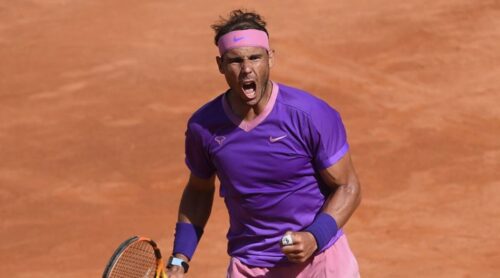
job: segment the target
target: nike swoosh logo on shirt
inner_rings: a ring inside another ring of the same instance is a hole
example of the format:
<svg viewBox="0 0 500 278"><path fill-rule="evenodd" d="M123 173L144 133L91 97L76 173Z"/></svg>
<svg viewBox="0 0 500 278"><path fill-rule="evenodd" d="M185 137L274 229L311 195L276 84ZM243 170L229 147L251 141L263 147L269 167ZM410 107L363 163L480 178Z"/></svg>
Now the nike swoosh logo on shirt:
<svg viewBox="0 0 500 278"><path fill-rule="evenodd" d="M286 135L285 135L278 137L274 138L271 136L270 135L269 140L272 144L273 143L285 138L286 137L288 136Z"/></svg>

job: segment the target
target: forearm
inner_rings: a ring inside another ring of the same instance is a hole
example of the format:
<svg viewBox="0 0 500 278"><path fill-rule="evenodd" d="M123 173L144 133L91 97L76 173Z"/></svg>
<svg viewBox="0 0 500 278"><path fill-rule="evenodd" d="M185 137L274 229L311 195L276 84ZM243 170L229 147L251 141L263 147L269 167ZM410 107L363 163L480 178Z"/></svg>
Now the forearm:
<svg viewBox="0 0 500 278"><path fill-rule="evenodd" d="M359 205L361 200L361 187L355 170L351 160L350 153L347 153L343 158L334 165L327 169L321 172L321 176L325 184L330 187L332 192L325 202L323 208L323 212L327 213L334 218L339 228L345 225L345 224Z"/></svg>
<svg viewBox="0 0 500 278"><path fill-rule="evenodd" d="M345 224L354 212L359 205L361 201L361 192L359 182L355 179L344 185L339 185L333 194L330 195L326 201L323 207L323 212L330 214L336 221L339 228L345 225Z"/></svg>
<svg viewBox="0 0 500 278"><path fill-rule="evenodd" d="M179 209L178 217L178 221L181 222L190 223L200 228L204 228L210 216L214 197L215 187L212 182L211 185L203 187L196 183L188 182L188 183L184 190L181 201Z"/></svg>
<svg viewBox="0 0 500 278"><path fill-rule="evenodd" d="M179 207L178 220L176 227L174 246L174 255L186 261L190 260L203 233L203 230L210 216L212 207L215 188L214 181L214 177L207 179L201 179L191 175L183 193Z"/></svg>

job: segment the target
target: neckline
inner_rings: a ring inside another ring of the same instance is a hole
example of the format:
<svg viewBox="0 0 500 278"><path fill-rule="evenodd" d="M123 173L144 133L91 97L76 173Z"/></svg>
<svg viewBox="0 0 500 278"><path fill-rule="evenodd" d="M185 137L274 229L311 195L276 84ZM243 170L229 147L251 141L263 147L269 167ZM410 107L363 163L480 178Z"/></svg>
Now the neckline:
<svg viewBox="0 0 500 278"><path fill-rule="evenodd" d="M228 100L225 93L222 98L223 109L225 113L232 122L241 129L248 132L257 127L260 123L264 121L271 112L275 104L278 95L279 87L277 83L271 81L273 86L272 90L271 95L263 111L255 118L249 121L242 119L234 113L229 105Z"/></svg>

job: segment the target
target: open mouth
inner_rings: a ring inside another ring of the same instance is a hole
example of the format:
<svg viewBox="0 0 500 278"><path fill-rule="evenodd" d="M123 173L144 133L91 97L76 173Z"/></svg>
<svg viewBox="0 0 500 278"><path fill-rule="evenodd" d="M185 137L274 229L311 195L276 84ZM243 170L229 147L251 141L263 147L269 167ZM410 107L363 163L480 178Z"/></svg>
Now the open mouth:
<svg viewBox="0 0 500 278"><path fill-rule="evenodd" d="M242 88L244 93L247 98L254 98L256 95L256 83L253 81L245 81L244 83L243 81Z"/></svg>

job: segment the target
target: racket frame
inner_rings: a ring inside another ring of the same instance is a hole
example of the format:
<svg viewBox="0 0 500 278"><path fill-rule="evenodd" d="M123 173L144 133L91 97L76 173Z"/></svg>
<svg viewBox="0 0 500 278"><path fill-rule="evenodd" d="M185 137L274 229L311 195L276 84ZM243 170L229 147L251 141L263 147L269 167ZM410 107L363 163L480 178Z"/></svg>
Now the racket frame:
<svg viewBox="0 0 500 278"><path fill-rule="evenodd" d="M139 241L145 241L149 243L153 248L156 259L156 263L155 278L167 278L165 271L165 265L163 260L161 254L160 250L157 245L156 242L149 238L136 235L126 240L120 244L111 257L111 258L106 266L102 278L108 278L112 268L118 261L125 250L130 247L132 243Z"/></svg>

